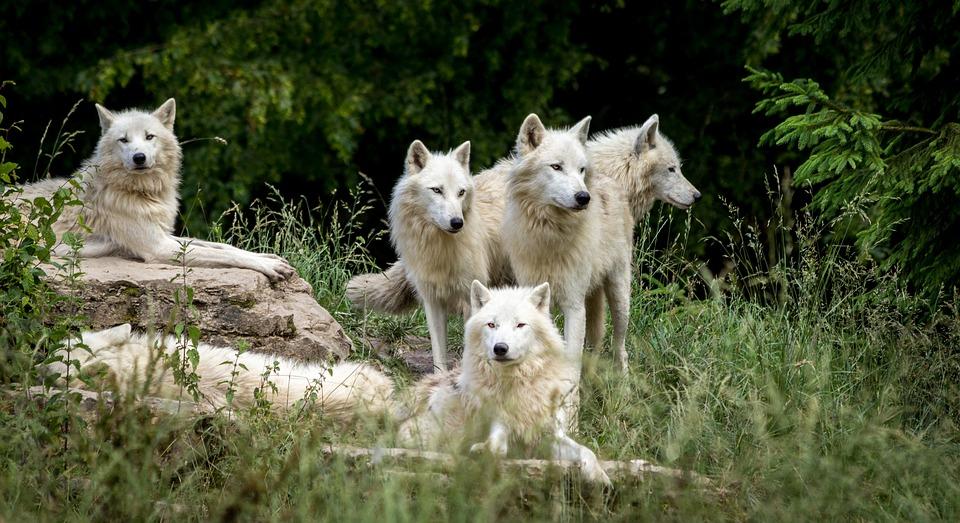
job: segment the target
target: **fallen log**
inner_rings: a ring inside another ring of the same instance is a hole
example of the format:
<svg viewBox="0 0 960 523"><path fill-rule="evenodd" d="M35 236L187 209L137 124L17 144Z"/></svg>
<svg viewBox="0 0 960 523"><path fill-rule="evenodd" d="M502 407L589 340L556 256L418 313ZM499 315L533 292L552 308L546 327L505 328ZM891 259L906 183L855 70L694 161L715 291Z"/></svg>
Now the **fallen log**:
<svg viewBox="0 0 960 523"><path fill-rule="evenodd" d="M371 466L387 466L392 470L398 468L408 469L426 465L448 470L456 464L457 458L450 454L440 452L399 448L368 448L329 444L322 447L322 452L329 456L335 456ZM639 482L657 477L673 479L679 483L723 494L723 489L716 487L710 479L691 471L670 468L656 465L641 459L625 461L600 460L600 465L614 483L623 482ZM547 476L548 472L559 470L565 473L579 473L579 463L567 461L540 459L501 459L498 464L502 469L518 472L532 478L542 478Z"/></svg>

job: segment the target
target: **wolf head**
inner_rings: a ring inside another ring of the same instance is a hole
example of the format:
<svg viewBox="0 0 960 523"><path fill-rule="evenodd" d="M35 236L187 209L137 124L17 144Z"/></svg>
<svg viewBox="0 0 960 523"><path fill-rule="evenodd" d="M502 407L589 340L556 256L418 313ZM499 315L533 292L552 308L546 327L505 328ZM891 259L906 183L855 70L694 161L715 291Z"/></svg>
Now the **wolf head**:
<svg viewBox="0 0 960 523"><path fill-rule="evenodd" d="M471 315L465 325L466 338L465 347L465 360L468 356L475 363L486 361L495 366L514 366L541 355L552 348L563 347L560 335L550 316L550 290L548 282L533 288L503 288L490 290L474 279L471 288Z"/></svg>
<svg viewBox="0 0 960 523"><path fill-rule="evenodd" d="M395 187L389 212L391 223L401 219L416 218L450 234L458 233L464 226L473 196L474 185L469 166L470 142L465 142L449 153L431 153L421 141L415 140L409 147L405 163L405 173Z"/></svg>
<svg viewBox="0 0 960 523"><path fill-rule="evenodd" d="M654 198L681 209L686 209L701 198L701 194L682 174L680 161L672 142L659 133L659 118L655 113L640 128L633 145L634 154L640 157L643 165L647 168L650 184L650 189Z"/></svg>
<svg viewBox="0 0 960 523"><path fill-rule="evenodd" d="M584 210L590 202L590 195L586 184L589 167L588 158L585 146L589 132L591 117L586 117L571 128L564 130L547 129L536 114L530 114L523 122L517 140L516 151L519 161L512 175L517 188L528 186L529 195L539 199L540 203L574 211Z"/></svg>
<svg viewBox="0 0 960 523"><path fill-rule="evenodd" d="M98 146L97 156L106 168L115 170L119 168L132 175L149 174L158 169L168 171L178 171L181 151L173 131L176 109L175 101L172 97L151 113L137 110L131 110L115 113L96 103L102 133Z"/></svg>

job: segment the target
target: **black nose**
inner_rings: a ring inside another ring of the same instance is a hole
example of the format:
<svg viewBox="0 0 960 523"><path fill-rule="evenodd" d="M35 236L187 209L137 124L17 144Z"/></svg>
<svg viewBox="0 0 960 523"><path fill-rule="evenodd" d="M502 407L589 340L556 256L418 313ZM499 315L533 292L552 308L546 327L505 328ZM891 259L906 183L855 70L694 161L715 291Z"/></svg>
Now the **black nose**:
<svg viewBox="0 0 960 523"><path fill-rule="evenodd" d="M589 202L591 198L589 193L585 191L580 191L575 194L575 199L577 203L581 206L586 206Z"/></svg>
<svg viewBox="0 0 960 523"><path fill-rule="evenodd" d="M464 222L462 218L457 217L450 219L450 225L453 230L458 230L462 228L464 224Z"/></svg>
<svg viewBox="0 0 960 523"><path fill-rule="evenodd" d="M501 342L495 344L493 349L495 356L503 356L507 354L509 348L507 344Z"/></svg>
<svg viewBox="0 0 960 523"><path fill-rule="evenodd" d="M702 195L701 194L699 191L695 191L693 197L695 201L699 201L700 200Z"/></svg>
<svg viewBox="0 0 960 523"><path fill-rule="evenodd" d="M142 165L146 162L146 157L144 153L137 153L133 155L133 160L136 165Z"/></svg>

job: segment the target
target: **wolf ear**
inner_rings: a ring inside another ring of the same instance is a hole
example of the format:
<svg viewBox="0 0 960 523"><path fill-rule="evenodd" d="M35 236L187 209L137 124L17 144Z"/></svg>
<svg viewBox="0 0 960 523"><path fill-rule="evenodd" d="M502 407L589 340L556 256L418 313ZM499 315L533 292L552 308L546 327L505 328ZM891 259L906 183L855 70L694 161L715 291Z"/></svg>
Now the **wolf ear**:
<svg viewBox="0 0 960 523"><path fill-rule="evenodd" d="M586 144L589 136L589 131L590 123L592 118L591 116L587 116L571 128L571 132L575 133L582 144Z"/></svg>
<svg viewBox="0 0 960 523"><path fill-rule="evenodd" d="M151 114L155 117L168 129L172 130L174 125L176 110L175 98L170 98Z"/></svg>
<svg viewBox="0 0 960 523"><path fill-rule="evenodd" d="M546 128L536 114L531 113L525 119L521 127L517 140L517 145L518 151L522 154L529 153L538 147L543 141L546 132Z"/></svg>
<svg viewBox="0 0 960 523"><path fill-rule="evenodd" d="M431 154L424 144L419 140L415 140L411 144L408 149L406 160L406 170L409 175L415 175L422 171L425 167L431 156Z"/></svg>
<svg viewBox="0 0 960 523"><path fill-rule="evenodd" d="M544 282L533 289L529 298L532 304L540 311L549 315L550 309L550 288L548 282Z"/></svg>
<svg viewBox="0 0 960 523"><path fill-rule="evenodd" d="M464 168L469 174L470 170L469 164L471 147L471 141L466 141L454 150L454 157Z"/></svg>
<svg viewBox="0 0 960 523"><path fill-rule="evenodd" d="M489 302L492 296L489 290L482 283L477 280L473 280L471 287L471 314L475 313L487 303Z"/></svg>
<svg viewBox="0 0 960 523"><path fill-rule="evenodd" d="M656 147L656 140L659 124L658 114L654 114L647 119L641 127L635 145L635 153L642 154Z"/></svg>
<svg viewBox="0 0 960 523"><path fill-rule="evenodd" d="M96 333L104 339L108 344L120 344L128 340L131 334L132 327L128 322L111 328L105 329Z"/></svg>
<svg viewBox="0 0 960 523"><path fill-rule="evenodd" d="M99 104L95 104L96 110L97 110L102 133L106 132L112 124L115 118L114 113L107 109L103 106Z"/></svg>

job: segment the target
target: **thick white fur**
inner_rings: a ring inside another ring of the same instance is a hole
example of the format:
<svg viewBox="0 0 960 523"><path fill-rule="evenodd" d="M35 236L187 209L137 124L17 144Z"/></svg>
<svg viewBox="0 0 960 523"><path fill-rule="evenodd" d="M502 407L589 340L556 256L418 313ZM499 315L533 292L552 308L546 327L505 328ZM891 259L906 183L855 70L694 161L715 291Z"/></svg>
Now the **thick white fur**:
<svg viewBox="0 0 960 523"><path fill-rule="evenodd" d="M598 133L586 145L594 171L615 179L629 197L634 220L638 222L648 213L654 202L658 200L685 210L701 197L701 193L682 175L679 157L671 141L659 132L659 117L653 114L642 125L622 128Z"/></svg>
<svg viewBox="0 0 960 523"><path fill-rule="evenodd" d="M654 202L660 200L685 209L701 195L682 175L677 154L671 142L659 132L659 118L654 114L643 124L600 133L587 143L587 151L593 171L614 179L627 196L632 222L638 222L644 218ZM400 314L410 310L417 304L413 286L404 276L405 261L401 259L384 273L357 275L348 284L347 298L356 306L392 314ZM588 296L586 338L587 345L596 346L602 341L604 326L604 292L595 292ZM506 185L505 167L502 163L492 170L500 174L491 176L489 171L476 176L476 198L505 199ZM503 214L485 214L480 218L499 225Z"/></svg>
<svg viewBox="0 0 960 523"><path fill-rule="evenodd" d="M239 353L234 349L201 343L198 347L199 364L195 371L200 377L198 386L203 402L214 408L228 407L227 391L230 386L234 389L233 408L241 408L253 405L255 388L261 388L266 399L279 409L291 408L299 400L314 397L318 408L325 414L342 420L349 419L361 412L378 413L387 411L393 386L389 378L371 366L361 363L349 362L332 365L304 363L274 356L251 352ZM63 360L77 360L82 371L105 365L121 391L175 399L183 392L164 356L178 352L179 346L174 337L153 337L143 333L132 332L129 323L112 328L82 333L81 340L88 349L74 348L68 355L66 347L57 351ZM68 375L66 363L56 362L47 367L63 377ZM274 366L276 361L279 370L269 372L267 380L276 387L276 394L264 381L263 375ZM76 378L71 385L83 385ZM71 369L69 374L76 376L76 369Z"/></svg>
<svg viewBox="0 0 960 523"><path fill-rule="evenodd" d="M471 293L471 316L466 323L462 367L457 371L429 375L415 386L399 434L400 444L425 448L462 447L479 435L484 441L471 446L472 451L486 450L503 457L512 445L519 445L526 456L543 443L549 444L553 459L577 461L588 480L609 483L609 479L591 450L570 438L565 431L567 424L561 405L576 383L574 366L565 353L562 339L550 316L550 286L546 282L535 288L505 288L489 290L478 281L473 281ZM506 351L498 355L495 350L498 344L506 344Z"/></svg>
<svg viewBox="0 0 960 523"><path fill-rule="evenodd" d="M467 314L469 310L469 288L473 279L486 282L504 266L504 257L500 251L496 223L482 217L502 214L503 202L488 191L478 196L469 165L470 142L466 142L447 154L429 152L418 139L409 146L403 175L395 186L389 210L391 239L398 254L405 262L402 266L423 302L431 339L434 366L440 370L446 370L447 319L449 314ZM455 223L463 224L459 229Z"/></svg>
<svg viewBox="0 0 960 523"><path fill-rule="evenodd" d="M501 228L501 239L517 282L522 285L543 281L550 282L556 303L564 315L564 336L568 355L576 362L578 370L586 332L587 296L602 291L610 302L614 328L613 348L620 364L626 370L625 337L629 311L633 221L625 195L612 178L591 171L585 147L590 117L567 130L546 129L536 115L529 115L518 134L516 157L506 162L508 180L506 209ZM576 205L574 195L582 190L590 193L590 201L585 207Z"/></svg>
<svg viewBox="0 0 960 523"><path fill-rule="evenodd" d="M174 236L173 232L179 205L180 170L182 157L180 146L173 130L176 110L175 101L171 98L152 113L136 110L114 113L97 104L102 133L93 156L84 162L77 174L83 206L68 206L53 228L59 237L66 231L80 232L77 222L80 213L93 233L85 237L80 257L98 257L115 255L142 259L149 263L178 263L177 259L183 244L190 243L185 264L200 267L235 267L251 269L262 273L273 281L290 277L295 271L286 261L276 255L252 253L224 244ZM21 198L49 197L68 182L64 179L46 179L23 187ZM59 255L70 251L65 244L55 249ZM135 162L136 155L141 155L141 165Z"/></svg>

